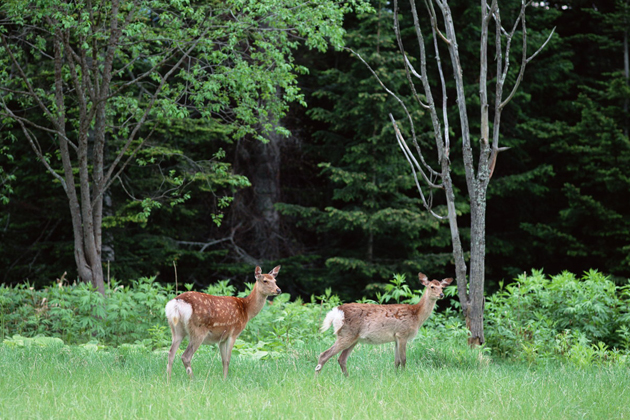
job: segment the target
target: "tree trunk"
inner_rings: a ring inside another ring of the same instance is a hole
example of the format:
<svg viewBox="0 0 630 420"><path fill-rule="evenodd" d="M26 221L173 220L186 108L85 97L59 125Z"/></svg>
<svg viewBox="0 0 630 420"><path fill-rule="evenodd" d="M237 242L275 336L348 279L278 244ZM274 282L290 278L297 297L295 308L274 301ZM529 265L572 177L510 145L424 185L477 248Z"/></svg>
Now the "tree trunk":
<svg viewBox="0 0 630 420"><path fill-rule="evenodd" d="M427 56L424 37L414 0L409 2L418 44L419 59L419 73L408 58L402 40L398 12L398 0L393 1L394 28L399 48L404 60L407 79L417 102L430 114L441 169L439 173L428 164L418 143L411 114L401 99L381 82L377 74L359 55L355 53L369 68L383 88L399 102L411 127L411 142L415 147L419 160L415 157L398 127L394 117L390 114L398 144L409 163L424 205L435 217L444 218L433 211L418 180L423 180L429 188L443 188L445 192L459 298L470 334L468 342L472 346L484 344L483 324L485 271L486 214L487 189L494 169L498 153L506 148L499 147L501 113L504 107L510 102L522 80L527 63L543 49L553 34L553 30L539 49L532 56L527 56L527 36L525 12L530 3L522 2L513 30L509 32L502 27L497 1L481 1L480 73L479 78L480 122L479 150L476 170L468 116L467 99L454 22L448 1L435 1L441 13L443 29L439 27L438 16L433 0L425 2L430 21L438 79L442 97L442 109L440 113L434 98L427 68ZM458 226L453 183L450 174L450 127L448 119L448 106L447 84L440 54L440 43L448 50L454 80L462 146L462 155L471 214L470 273L467 269ZM494 60L497 66L495 83L494 114L491 140L490 135L488 88L488 53L489 26L492 21L495 27ZM523 47L519 72L510 92L505 99L503 91L510 64L510 47L520 25ZM415 82L412 75L421 81L425 98L421 100L416 93ZM433 180L435 176L441 178L441 185Z"/></svg>
<svg viewBox="0 0 630 420"><path fill-rule="evenodd" d="M87 130L80 133L77 146L78 168L79 178L78 182L80 195L77 194L76 182L72 162L69 143L65 128L66 124L62 65L63 59L63 41L60 34L56 34L55 41L55 100L57 107L54 123L59 133L59 148L64 174L62 184L67 195L72 221L75 252L75 259L79 276L82 281L90 282L101 294L105 294L102 265L100 259L101 248L100 239L100 218L102 210L102 195L98 194L96 201L96 211L92 208L89 173L88 145L89 139ZM81 101L79 113L81 117L79 122L80 130L90 126L85 116L85 102ZM97 224L94 219L95 214L97 218ZM102 159L100 168L102 172Z"/></svg>
<svg viewBox="0 0 630 420"><path fill-rule="evenodd" d="M279 257L281 248L280 241L280 215L273 205L280 200L280 146L282 139L280 135L273 133L269 136L269 142L265 143L256 141L254 145L255 154L254 158L256 165L251 180L254 190L255 207L260 217L259 222L254 225L255 237L259 244L265 244L259 250L259 258L270 259L275 259Z"/></svg>
<svg viewBox="0 0 630 420"><path fill-rule="evenodd" d="M79 200L75 186L75 181L72 169L68 147L66 141L62 139L60 142L60 147L66 182L66 191L72 220L75 252L74 254L79 276L82 281L91 283L101 294L105 295L103 271L100 257L101 252L100 229L94 229L93 210L89 199L89 195ZM102 198L98 197L96 201L101 201L100 207L102 210Z"/></svg>
<svg viewBox="0 0 630 420"><path fill-rule="evenodd" d="M483 324L484 298L485 272L485 251L486 231L485 227L486 205L486 187L476 182L476 192L469 194L473 199L471 205L471 237L470 270L468 304L465 313L466 323L471 335L467 342L472 346L480 345L485 342Z"/></svg>
<svg viewBox="0 0 630 420"><path fill-rule="evenodd" d="M90 233L87 229L92 229L93 222L84 223L83 214L87 211L83 208L91 204L83 202L79 203L75 188L69 188L67 192L73 228L75 263L76 261L79 276L82 281L91 283L101 294L105 295L103 270L100 257L101 253L100 243L98 244L94 241L95 236L93 232Z"/></svg>
<svg viewBox="0 0 630 420"><path fill-rule="evenodd" d="M236 196L231 215L231 224L233 229L238 228L239 234L234 245L237 247L239 258L250 263L260 264L260 260L275 260L281 257L284 245L281 230L281 218L274 205L280 200L281 190L280 186L281 152L283 137L275 133L270 133L267 137L268 141L264 143L258 140L252 139L240 141L236 162L234 164L235 171L246 176L252 184L252 188L239 192Z"/></svg>

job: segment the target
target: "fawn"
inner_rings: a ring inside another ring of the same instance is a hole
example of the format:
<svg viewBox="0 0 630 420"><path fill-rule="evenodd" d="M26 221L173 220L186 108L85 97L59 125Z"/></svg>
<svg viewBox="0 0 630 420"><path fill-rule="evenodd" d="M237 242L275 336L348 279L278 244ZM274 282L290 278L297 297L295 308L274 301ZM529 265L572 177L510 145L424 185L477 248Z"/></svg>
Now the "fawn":
<svg viewBox="0 0 630 420"><path fill-rule="evenodd" d="M346 364L349 356L357 343L380 344L390 342L395 342L395 367L406 366L406 348L407 342L415 337L420 327L430 316L438 299L444 298L443 289L453 281L451 277L440 281L435 280L429 281L425 274L419 273L419 278L426 289L421 299L416 305L402 304L388 304L384 305L374 304L350 303L341 305L332 309L326 316L320 331L324 332L333 325L335 334L337 338L333 346L320 355L315 371L317 376L326 362L337 353L341 352L338 361L344 375L348 376Z"/></svg>
<svg viewBox="0 0 630 420"><path fill-rule="evenodd" d="M280 294L281 290L276 286L276 278L281 266L276 267L268 274L262 274L261 268L257 266L255 270L255 284L250 294L244 298L228 296L214 296L198 292L186 292L181 294L167 303L165 311L172 334L172 344L168 355L167 374L168 381L170 381L172 366L176 352L183 338L189 335L189 344L181 357L189 377L193 377L191 362L192 357L201 344L218 344L222 360L224 380L227 376L232 350L236 339L244 329L248 322L260 312L266 303L267 296Z"/></svg>

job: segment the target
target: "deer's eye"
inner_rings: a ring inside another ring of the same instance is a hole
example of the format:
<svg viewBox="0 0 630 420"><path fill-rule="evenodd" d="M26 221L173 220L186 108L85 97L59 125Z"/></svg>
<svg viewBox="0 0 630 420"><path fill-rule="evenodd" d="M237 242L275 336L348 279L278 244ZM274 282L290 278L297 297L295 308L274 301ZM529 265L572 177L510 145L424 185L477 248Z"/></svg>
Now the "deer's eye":
<svg viewBox="0 0 630 420"><path fill-rule="evenodd" d="M263 283L268 283L268 280L264 279L266 280L263 280Z"/></svg>

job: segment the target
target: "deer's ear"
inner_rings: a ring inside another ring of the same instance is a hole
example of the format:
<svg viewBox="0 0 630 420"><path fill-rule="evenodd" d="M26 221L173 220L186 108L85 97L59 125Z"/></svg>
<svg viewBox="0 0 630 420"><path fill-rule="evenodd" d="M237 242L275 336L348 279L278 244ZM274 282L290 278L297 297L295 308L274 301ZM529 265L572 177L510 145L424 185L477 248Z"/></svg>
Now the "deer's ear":
<svg viewBox="0 0 630 420"><path fill-rule="evenodd" d="M428 281L428 279L426 275L420 272L419 271L418 276L419 280L424 284L427 284L424 282Z"/></svg>
<svg viewBox="0 0 630 420"><path fill-rule="evenodd" d="M262 273L261 269L258 265L255 269L255 276L257 277L261 275Z"/></svg>
<svg viewBox="0 0 630 420"><path fill-rule="evenodd" d="M441 281L442 286L445 287L451 284L453 280L453 278L446 278Z"/></svg>
<svg viewBox="0 0 630 420"><path fill-rule="evenodd" d="M271 271L268 273L271 275L275 278L277 275L281 267L282 266L278 265Z"/></svg>

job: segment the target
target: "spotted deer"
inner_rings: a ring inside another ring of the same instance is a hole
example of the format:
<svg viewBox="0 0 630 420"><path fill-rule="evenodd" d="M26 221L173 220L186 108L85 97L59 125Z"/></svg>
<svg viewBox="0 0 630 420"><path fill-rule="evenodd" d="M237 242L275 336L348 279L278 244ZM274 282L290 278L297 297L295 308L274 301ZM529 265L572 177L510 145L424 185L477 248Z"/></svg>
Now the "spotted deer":
<svg viewBox="0 0 630 420"><path fill-rule="evenodd" d="M250 294L244 298L228 296L215 296L193 291L183 293L168 302L165 311L172 334L172 344L168 355L167 378L170 382L172 366L177 350L185 337L189 336L189 344L181 358L189 378L193 377L191 362L192 357L201 344L218 344L222 360L224 379L227 378L229 365L232 351L235 341L247 325L248 321L255 317L263 308L268 296L281 294L281 289L276 286L276 278L281 266L277 266L268 274L262 274L260 267L256 267L255 272L256 281Z"/></svg>
<svg viewBox="0 0 630 420"><path fill-rule="evenodd" d="M391 342L395 342L395 367L406 366L406 350L407 342L415 337L420 327L430 316L438 299L444 298L443 289L454 280L449 278L440 281L434 280L429 281L423 273L418 273L419 279L426 288L420 301L416 305L404 304L387 304L383 305L375 304L350 303L341 305L332 309L326 316L320 331L325 332L332 324L337 338L334 345L320 355L315 371L316 377L327 361L341 351L338 361L344 375L348 376L346 364L349 356L357 343L379 344Z"/></svg>

